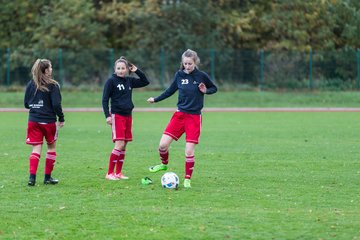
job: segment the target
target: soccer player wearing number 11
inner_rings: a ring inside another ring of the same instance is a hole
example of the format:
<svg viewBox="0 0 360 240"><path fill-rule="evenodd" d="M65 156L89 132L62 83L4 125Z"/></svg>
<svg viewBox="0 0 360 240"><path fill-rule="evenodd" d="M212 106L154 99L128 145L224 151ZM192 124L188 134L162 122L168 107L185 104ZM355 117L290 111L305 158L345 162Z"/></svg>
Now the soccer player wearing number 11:
<svg viewBox="0 0 360 240"><path fill-rule="evenodd" d="M161 101L173 95L179 89L178 103L177 104L178 110L174 113L161 138L159 146L159 152L161 164L149 168L150 172L157 172L163 170L167 170L167 166L169 158L169 147L173 140L177 140L181 137L183 133L186 133L185 160L185 174L184 187L188 188L191 187L190 180L192 176L195 160L195 145L198 144L201 130L201 111L203 107L204 99L204 94L212 94L217 92L217 88L206 73L199 70L197 67L200 62L200 59L195 51L188 49L182 55L180 70L176 72L173 83L159 96L155 98L151 97L147 100L149 103L153 103Z"/></svg>
<svg viewBox="0 0 360 240"><path fill-rule="evenodd" d="M125 157L127 143L132 140L132 111L134 107L132 100L132 88L140 88L149 84L149 81L144 73L134 65L128 62L124 57L120 57L120 59L116 60L114 68L115 72L106 82L104 87L102 101L103 110L106 118L106 123L110 125L112 129L112 139L115 145L110 155L108 170L105 179L112 180L129 179L122 172L122 168ZM140 77L138 78L128 76L130 72L134 73ZM111 103L111 113L109 110L109 100ZM114 174L114 169L116 166L116 171Z"/></svg>

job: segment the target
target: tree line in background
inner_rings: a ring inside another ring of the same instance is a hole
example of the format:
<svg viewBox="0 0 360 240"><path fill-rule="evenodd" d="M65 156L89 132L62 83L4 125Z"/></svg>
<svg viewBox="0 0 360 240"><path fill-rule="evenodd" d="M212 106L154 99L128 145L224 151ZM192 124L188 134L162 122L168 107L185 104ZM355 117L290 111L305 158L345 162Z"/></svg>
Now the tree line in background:
<svg viewBox="0 0 360 240"><path fill-rule="evenodd" d="M200 68L208 72L219 85L242 86L269 88L304 88L308 87L348 89L360 88L360 0L357 0L172 0L53 0L0 0L0 85L23 85L29 80L31 67L35 59L40 57L52 59L55 69L56 79L70 87L86 84L102 84L113 70L113 63L119 56L124 55L144 69L155 84L162 87L171 81L174 71L179 67L180 55L186 48L191 48L199 52L202 61Z"/></svg>
<svg viewBox="0 0 360 240"><path fill-rule="evenodd" d="M102 49L106 48L123 49L162 49L166 50L192 48L225 49L229 48L240 49L289 50L307 51L311 48L318 50L332 50L348 48L355 49L360 48L360 0L314 0L310 1L296 0L287 1L275 0L134 0L92 0L60 0L56 1L44 0L29 1L25 0L0 0L0 48L49 49L57 48L70 49Z"/></svg>

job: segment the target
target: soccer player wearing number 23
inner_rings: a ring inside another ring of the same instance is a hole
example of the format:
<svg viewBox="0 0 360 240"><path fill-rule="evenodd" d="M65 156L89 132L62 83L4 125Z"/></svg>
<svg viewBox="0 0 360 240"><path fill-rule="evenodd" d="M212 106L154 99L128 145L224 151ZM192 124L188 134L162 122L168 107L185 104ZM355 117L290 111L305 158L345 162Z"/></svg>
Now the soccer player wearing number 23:
<svg viewBox="0 0 360 240"><path fill-rule="evenodd" d="M155 98L151 97L147 100L149 103L153 103L161 101L173 95L178 90L179 92L177 105L178 109L173 115L164 132L161 138L159 146L159 152L161 164L149 168L150 172L156 172L167 169L169 158L169 147L173 140L178 140L184 132L186 135L185 158L185 174L184 187L188 188L191 187L190 180L192 176L195 160L195 145L198 144L201 130L201 111L203 107L204 99L204 94L212 94L217 92L217 88L205 72L198 70L197 66L200 62L200 59L195 51L188 49L182 55L180 70L176 72L174 80L168 89L167 89L159 96Z"/></svg>

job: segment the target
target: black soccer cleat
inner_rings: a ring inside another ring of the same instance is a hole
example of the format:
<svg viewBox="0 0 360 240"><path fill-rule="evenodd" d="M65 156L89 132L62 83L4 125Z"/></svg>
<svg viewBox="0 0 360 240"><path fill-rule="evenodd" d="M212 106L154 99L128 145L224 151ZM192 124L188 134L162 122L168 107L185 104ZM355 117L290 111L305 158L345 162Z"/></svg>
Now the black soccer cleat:
<svg viewBox="0 0 360 240"><path fill-rule="evenodd" d="M34 174L30 174L30 176L28 182L28 186L35 186L36 180L36 175Z"/></svg>
<svg viewBox="0 0 360 240"><path fill-rule="evenodd" d="M60 182L56 179L51 178L53 177L45 177L44 182L45 185L50 184L54 185L59 183Z"/></svg>

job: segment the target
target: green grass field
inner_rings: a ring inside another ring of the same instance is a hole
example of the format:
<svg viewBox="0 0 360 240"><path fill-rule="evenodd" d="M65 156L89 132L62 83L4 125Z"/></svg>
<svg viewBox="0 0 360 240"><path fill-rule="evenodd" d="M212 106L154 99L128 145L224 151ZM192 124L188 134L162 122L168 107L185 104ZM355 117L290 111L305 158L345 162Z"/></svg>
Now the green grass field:
<svg viewBox="0 0 360 240"><path fill-rule="evenodd" d="M356 113L204 113L201 141L196 150L196 160L191 189L167 190L160 186L161 173L149 173L147 168L158 162L157 146L162 132L172 113L134 113L134 141L128 145L123 171L131 178L126 181L105 181L105 176L109 154L113 146L110 129L106 124L102 113L66 113L66 126L61 130L58 142L58 158L53 175L61 181L57 186L43 186L42 181L44 158L40 161L38 182L35 187L28 187L28 158L31 148L24 143L27 119L27 113L1 113L0 136L1 141L0 150L1 173L0 182L1 204L0 239L360 239L360 198L358 189L360 182L360 149L358 145L360 137L360 115ZM173 143L170 151L170 169L182 177L184 173L184 138ZM139 182L146 175L154 180L154 185L144 186Z"/></svg>

